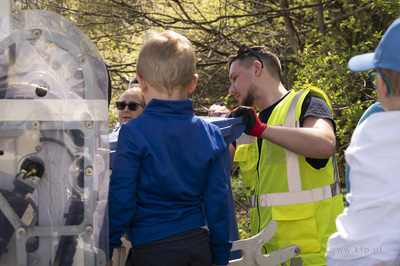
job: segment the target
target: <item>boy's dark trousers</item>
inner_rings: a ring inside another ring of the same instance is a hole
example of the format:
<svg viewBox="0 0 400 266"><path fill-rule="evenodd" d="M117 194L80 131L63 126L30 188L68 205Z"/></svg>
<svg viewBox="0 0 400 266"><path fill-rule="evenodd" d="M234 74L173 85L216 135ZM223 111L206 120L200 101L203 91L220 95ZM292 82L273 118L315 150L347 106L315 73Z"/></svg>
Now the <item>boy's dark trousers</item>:
<svg viewBox="0 0 400 266"><path fill-rule="evenodd" d="M209 232L202 228L198 228L180 233L158 240L130 248L125 266L161 266L159 265L168 266L204 266L211 265L212 257L209 241Z"/></svg>

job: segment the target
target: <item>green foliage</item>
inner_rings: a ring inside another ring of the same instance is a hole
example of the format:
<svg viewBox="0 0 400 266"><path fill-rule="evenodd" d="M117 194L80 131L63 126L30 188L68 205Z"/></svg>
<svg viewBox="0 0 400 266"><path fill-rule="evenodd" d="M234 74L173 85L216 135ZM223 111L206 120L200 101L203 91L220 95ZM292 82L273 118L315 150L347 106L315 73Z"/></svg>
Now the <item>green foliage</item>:
<svg viewBox="0 0 400 266"><path fill-rule="evenodd" d="M248 203L246 195L246 190L243 181L241 177L240 170L238 167L231 175L231 177L232 191L235 196L235 201L239 203L242 209L243 210L239 209L236 211L239 213L244 210L247 210L248 206Z"/></svg>
<svg viewBox="0 0 400 266"><path fill-rule="evenodd" d="M233 192L235 203L239 232L239 238L241 239L250 238L249 221L248 214L249 210L249 206L246 195L246 190L243 181L241 177L240 169L236 168L231 174L232 194Z"/></svg>
<svg viewBox="0 0 400 266"><path fill-rule="evenodd" d="M313 38L308 39L309 43L306 43L303 51L299 52L298 61L301 67L294 67L294 64L290 65L289 75L297 78L293 81L293 88L298 88L306 84L310 84L320 88L327 94L331 101L334 113L334 118L336 122L337 138L337 153L339 165L339 172L342 179L345 175L345 164L344 153L351 140L351 136L358 121L362 114L373 102L377 101L376 93L369 81L367 73L356 73L348 70L347 63L352 56L369 52L373 52L383 34L384 30L388 27L395 18L387 19L388 14L382 10L373 10L372 14L377 17L382 18L378 21L387 21L385 27L364 22L365 17L362 15L356 19L353 16L341 21L338 27L331 28L329 32L324 35L316 31L312 32ZM384 5L382 3L381 7L385 7L390 4Z"/></svg>
<svg viewBox="0 0 400 266"><path fill-rule="evenodd" d="M251 236L249 230L249 222L248 218L244 217L238 220L239 235L239 239L246 239L250 237Z"/></svg>
<svg viewBox="0 0 400 266"><path fill-rule="evenodd" d="M115 102L118 101L119 98L121 94L121 91L117 91L113 93L115 94L111 100L109 108L109 127L111 128L115 127L115 126L118 122L118 117L117 110L115 106Z"/></svg>

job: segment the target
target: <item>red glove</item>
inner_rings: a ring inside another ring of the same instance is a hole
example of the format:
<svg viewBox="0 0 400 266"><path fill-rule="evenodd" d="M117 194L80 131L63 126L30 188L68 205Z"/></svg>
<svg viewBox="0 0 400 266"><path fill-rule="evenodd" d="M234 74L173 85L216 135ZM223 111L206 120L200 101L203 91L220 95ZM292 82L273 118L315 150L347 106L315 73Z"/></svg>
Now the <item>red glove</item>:
<svg viewBox="0 0 400 266"><path fill-rule="evenodd" d="M247 124L247 126L244 132L246 134L260 138L261 135L267 126L267 124L262 123L259 119L255 110L253 107L248 107L242 106L232 110L232 112L227 116L230 117L238 117L242 116L242 122L246 124Z"/></svg>

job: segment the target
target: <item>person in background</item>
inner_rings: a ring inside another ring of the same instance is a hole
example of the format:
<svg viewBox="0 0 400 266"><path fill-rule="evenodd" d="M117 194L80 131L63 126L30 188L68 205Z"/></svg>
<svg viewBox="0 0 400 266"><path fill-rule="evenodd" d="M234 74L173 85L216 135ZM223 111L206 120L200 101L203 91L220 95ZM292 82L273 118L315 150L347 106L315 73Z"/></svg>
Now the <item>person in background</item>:
<svg viewBox="0 0 400 266"><path fill-rule="evenodd" d="M226 106L222 105L213 104L209 109L208 112L208 116L211 117L225 116L232 110L229 110Z"/></svg>
<svg viewBox="0 0 400 266"><path fill-rule="evenodd" d="M303 265L325 265L326 242L329 236L336 231L335 219L343 210L343 202L335 159L335 126L328 98L322 90L310 86L302 91L287 91L281 82L281 66L278 58L269 48L262 46L249 47L243 44L237 53L228 58L231 86L228 92L237 99L241 106L231 112L229 116L238 117L243 116L243 120L247 125L245 132L236 142L234 161L239 164L250 205L250 221L251 233L255 235L263 230L272 219L278 222L277 234L263 247L263 252L269 253L293 244L301 247L301 257ZM258 107L261 111L258 115L252 107ZM221 112L222 108L213 108L217 112Z"/></svg>
<svg viewBox="0 0 400 266"><path fill-rule="evenodd" d="M131 119L138 117L143 111L146 105L143 94L140 88L139 84L131 81L129 85L129 88L122 93L119 99L115 104L116 104L118 118L118 122L116 126L110 134L109 137L110 142L114 142L118 140L118 136L119 130L122 124L127 122ZM136 81L136 78L132 79Z"/></svg>
<svg viewBox="0 0 400 266"><path fill-rule="evenodd" d="M384 111L373 113L356 128L353 134L350 145L345 153L346 161L352 167L348 175L352 191L345 196L349 205L336 220L337 230L329 239L326 255L328 265L360 265L364 266L377 265L400 265L399 255L400 251L400 176L399 172L400 144L400 55L399 51L400 35L400 19L396 19L385 33L374 52L353 57L348 64L350 70L358 72L371 71L370 75L372 82L376 87L379 102Z"/></svg>
<svg viewBox="0 0 400 266"><path fill-rule="evenodd" d="M229 240L229 212L228 203L233 202L226 157L226 145L221 132L218 127L194 115L193 102L187 99L187 95L195 90L199 76L195 73L196 61L195 52L189 40L183 36L171 31L166 31L161 33L154 33L144 44L140 51L137 63L137 79L144 94L147 105L142 115L122 125L120 131L115 161L109 189L109 231L110 259L113 254L113 249L121 245L120 237L127 231L132 245L125 265L146 266L155 266L164 265L185 266L228 265L232 244Z"/></svg>

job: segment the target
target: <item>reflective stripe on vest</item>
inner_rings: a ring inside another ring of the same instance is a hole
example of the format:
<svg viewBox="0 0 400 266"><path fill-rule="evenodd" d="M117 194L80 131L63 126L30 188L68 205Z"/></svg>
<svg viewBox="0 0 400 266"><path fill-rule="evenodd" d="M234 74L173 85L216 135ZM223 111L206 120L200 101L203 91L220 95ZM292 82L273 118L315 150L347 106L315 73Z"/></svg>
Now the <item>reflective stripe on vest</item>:
<svg viewBox="0 0 400 266"><path fill-rule="evenodd" d="M296 153L286 150L287 180L288 188L289 192L262 194L258 196L259 202L259 207L266 207L310 203L328 199L340 194L341 192L338 173L337 171L335 154L332 157L332 163L334 171L334 183L329 185L308 190L302 190L300 171L298 156ZM296 119L296 110L298 102L301 96L306 91L301 91L295 95L289 107L285 122L285 123L280 126L291 127L300 127L299 123ZM256 203L257 195L247 197L251 208L256 207Z"/></svg>
<svg viewBox="0 0 400 266"><path fill-rule="evenodd" d="M288 188L289 192L293 192L302 191L300 171L299 163L297 154L286 149L286 154L287 176L287 180ZM296 108L299 100L301 96L305 91L301 91L294 96L288 110L286 117L285 122L282 126L295 128L299 127L298 121L296 119Z"/></svg>
<svg viewBox="0 0 400 266"><path fill-rule="evenodd" d="M341 192L339 183L336 182L332 184L322 187L316 188L309 190L294 192L287 192L277 193L263 194L258 196L259 200L259 207L270 207L275 206L290 205L315 202L328 199L340 194ZM250 208L256 207L256 196L250 196L248 197Z"/></svg>

